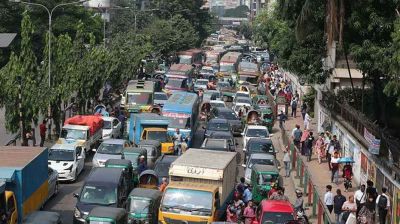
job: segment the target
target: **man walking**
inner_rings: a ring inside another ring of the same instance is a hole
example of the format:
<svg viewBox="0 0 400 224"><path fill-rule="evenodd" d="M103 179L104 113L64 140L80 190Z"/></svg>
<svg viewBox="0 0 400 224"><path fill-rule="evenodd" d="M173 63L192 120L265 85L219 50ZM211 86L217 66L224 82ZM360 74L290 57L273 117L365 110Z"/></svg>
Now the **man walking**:
<svg viewBox="0 0 400 224"><path fill-rule="evenodd" d="M311 161L312 154L312 150L314 141L313 132L309 132L309 135L305 142L305 149L308 163L310 161Z"/></svg>
<svg viewBox="0 0 400 224"><path fill-rule="evenodd" d="M292 131L292 137L294 145L298 148L300 148L300 143L302 135L303 134L300 128L300 125L296 124L296 126Z"/></svg>
<svg viewBox="0 0 400 224"><path fill-rule="evenodd" d="M326 192L324 196L324 202L327 207L329 211L329 213L331 213L333 209L333 195L331 191L332 190L332 186L331 185L327 185L326 188Z"/></svg>
<svg viewBox="0 0 400 224"><path fill-rule="evenodd" d="M279 125L282 130L284 130L284 128L283 124L284 124L286 120L286 116L281 109L279 116L278 114L279 124Z"/></svg>
<svg viewBox="0 0 400 224"><path fill-rule="evenodd" d="M40 132L40 136L41 140L40 143L40 147L43 147L44 145L46 133L46 120L45 118L42 122L42 124L40 124L39 128Z"/></svg>
<svg viewBox="0 0 400 224"><path fill-rule="evenodd" d="M381 224L385 224L388 211L390 207L390 200L388 196L386 194L387 190L384 186L382 189L382 194L378 196L376 202L378 209L379 219L379 223Z"/></svg>
<svg viewBox="0 0 400 224"><path fill-rule="evenodd" d="M175 133L173 138L174 140L174 147L175 153L176 155L180 155L181 153L179 149L180 145L182 141L182 134L180 133L180 129L178 128L176 128L176 133Z"/></svg>
<svg viewBox="0 0 400 224"><path fill-rule="evenodd" d="M366 199L365 185L363 184L362 184L359 189L355 192L354 197L356 202L357 208L356 217L358 217L358 214L361 208L365 205Z"/></svg>
<svg viewBox="0 0 400 224"><path fill-rule="evenodd" d="M337 189L336 193L338 194L334 196L333 204L334 202L334 210L336 221L337 224L341 224L340 216L342 212L342 207L345 202L346 202L346 198L341 194L341 190L339 189Z"/></svg>
<svg viewBox="0 0 400 224"><path fill-rule="evenodd" d="M297 97L293 97L293 98L290 104L291 104L291 110L292 108L291 115L292 117L296 117L296 113L297 109L298 101Z"/></svg>

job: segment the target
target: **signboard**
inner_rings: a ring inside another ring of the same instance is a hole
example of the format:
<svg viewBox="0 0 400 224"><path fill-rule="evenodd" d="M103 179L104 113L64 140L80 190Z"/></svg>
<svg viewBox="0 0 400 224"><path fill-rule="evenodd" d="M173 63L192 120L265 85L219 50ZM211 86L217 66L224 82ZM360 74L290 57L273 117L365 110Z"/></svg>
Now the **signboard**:
<svg viewBox="0 0 400 224"><path fill-rule="evenodd" d="M381 140L376 138L376 137L365 128L364 129L364 137L368 143L369 145L368 149L372 154L379 155L380 143Z"/></svg>
<svg viewBox="0 0 400 224"><path fill-rule="evenodd" d="M208 168L200 167L187 166L179 165L173 165L169 171L169 176L187 177L199 179L214 180L218 181L222 180L223 176L223 171L221 170L212 169Z"/></svg>
<svg viewBox="0 0 400 224"><path fill-rule="evenodd" d="M368 160L366 156L362 153L361 154L361 168L360 177L361 177L360 179L361 183L365 183L366 182L368 177L367 176L367 172Z"/></svg>

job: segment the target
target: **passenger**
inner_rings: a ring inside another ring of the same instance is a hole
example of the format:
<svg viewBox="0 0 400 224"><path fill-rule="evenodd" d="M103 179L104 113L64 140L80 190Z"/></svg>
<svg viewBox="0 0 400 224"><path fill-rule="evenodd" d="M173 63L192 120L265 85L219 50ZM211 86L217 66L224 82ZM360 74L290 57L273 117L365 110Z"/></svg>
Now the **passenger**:
<svg viewBox="0 0 400 224"><path fill-rule="evenodd" d="M253 206L253 202L251 201L249 201L247 206L244 210L243 214L244 220L244 224L251 224L254 220L256 216L255 215L255 211Z"/></svg>
<svg viewBox="0 0 400 224"><path fill-rule="evenodd" d="M159 185L159 190L162 192L164 192L168 184L168 181L166 177L163 177L162 180L162 182L160 186Z"/></svg>
<svg viewBox="0 0 400 224"><path fill-rule="evenodd" d="M284 194L284 188L282 187L278 187L278 191L275 193L271 195L270 200L282 200L289 201L288 197L285 195Z"/></svg>
<svg viewBox="0 0 400 224"><path fill-rule="evenodd" d="M243 198L242 196L244 203L246 203L246 204L252 200L252 195L251 186L249 185L250 186L245 186L245 191L244 189Z"/></svg>
<svg viewBox="0 0 400 224"><path fill-rule="evenodd" d="M138 169L138 173L139 175L144 171L148 169L146 164L145 157L142 155L141 157L140 155Z"/></svg>
<svg viewBox="0 0 400 224"><path fill-rule="evenodd" d="M296 189L295 194L296 192L296 200L294 206L295 211L302 211L304 210L303 205L304 201L303 198L303 194L301 190Z"/></svg>

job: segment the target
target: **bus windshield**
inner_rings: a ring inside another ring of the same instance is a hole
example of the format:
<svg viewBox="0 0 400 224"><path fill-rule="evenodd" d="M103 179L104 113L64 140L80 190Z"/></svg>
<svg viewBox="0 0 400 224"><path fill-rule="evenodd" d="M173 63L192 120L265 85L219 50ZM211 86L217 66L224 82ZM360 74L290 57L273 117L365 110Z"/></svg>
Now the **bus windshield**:
<svg viewBox="0 0 400 224"><path fill-rule="evenodd" d="M152 104L152 93L128 93L127 102L129 104L138 104L145 105Z"/></svg>

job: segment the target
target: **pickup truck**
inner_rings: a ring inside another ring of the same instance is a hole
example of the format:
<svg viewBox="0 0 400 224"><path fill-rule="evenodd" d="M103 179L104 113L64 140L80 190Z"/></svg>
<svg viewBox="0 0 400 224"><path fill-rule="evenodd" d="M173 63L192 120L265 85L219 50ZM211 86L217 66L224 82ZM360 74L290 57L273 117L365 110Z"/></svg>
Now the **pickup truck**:
<svg viewBox="0 0 400 224"><path fill-rule="evenodd" d="M66 120L62 129L60 137L57 143L60 144L69 144L74 143L82 147L85 153L87 153L98 145L102 136L103 118L99 115L77 115Z"/></svg>
<svg viewBox="0 0 400 224"><path fill-rule="evenodd" d="M49 179L48 156L48 151L46 148L30 147L0 147L0 213L6 211L6 223L11 224L22 223L23 217L43 206L43 205L49 197L50 188Z"/></svg>
<svg viewBox="0 0 400 224"><path fill-rule="evenodd" d="M223 214L225 213L227 203L232 199L238 171L238 157L236 152L226 152L197 149L190 149L175 160L171 165L169 171L170 181L164 193L161 203L159 215L159 223L210 223L216 220L224 220Z"/></svg>

